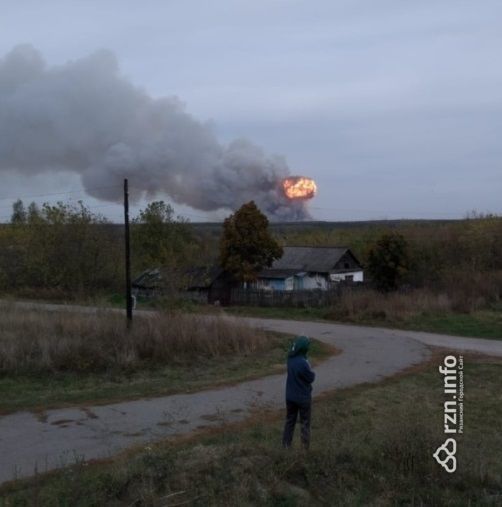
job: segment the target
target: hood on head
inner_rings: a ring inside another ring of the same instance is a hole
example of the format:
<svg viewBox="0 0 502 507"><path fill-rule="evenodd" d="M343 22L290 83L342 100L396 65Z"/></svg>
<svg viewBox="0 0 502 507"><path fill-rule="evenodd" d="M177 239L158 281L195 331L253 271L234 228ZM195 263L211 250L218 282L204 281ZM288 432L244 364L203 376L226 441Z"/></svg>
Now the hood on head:
<svg viewBox="0 0 502 507"><path fill-rule="evenodd" d="M294 341L290 349L289 353L289 357L294 357L300 355L305 356L307 355L311 340L305 336L298 336Z"/></svg>

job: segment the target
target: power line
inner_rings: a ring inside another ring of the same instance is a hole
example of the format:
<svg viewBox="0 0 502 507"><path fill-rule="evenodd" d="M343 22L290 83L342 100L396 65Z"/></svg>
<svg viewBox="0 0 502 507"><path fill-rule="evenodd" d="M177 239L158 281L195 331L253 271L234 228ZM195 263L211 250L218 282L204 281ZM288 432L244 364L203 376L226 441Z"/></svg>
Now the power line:
<svg viewBox="0 0 502 507"><path fill-rule="evenodd" d="M93 209L110 208L114 207L113 208L121 206L118 204L106 204L104 205L86 205L84 206L92 211ZM0 209L12 209L12 205L8 206L0 206Z"/></svg>
<svg viewBox="0 0 502 507"><path fill-rule="evenodd" d="M19 196L19 195L15 197L11 196L0 196L0 200L5 200L10 199L14 200L21 199L27 199L43 197L60 195L64 195L76 193L87 193L93 190L98 190L112 188L118 188L123 185L114 185L95 187L90 188L86 189L62 192L39 194Z"/></svg>

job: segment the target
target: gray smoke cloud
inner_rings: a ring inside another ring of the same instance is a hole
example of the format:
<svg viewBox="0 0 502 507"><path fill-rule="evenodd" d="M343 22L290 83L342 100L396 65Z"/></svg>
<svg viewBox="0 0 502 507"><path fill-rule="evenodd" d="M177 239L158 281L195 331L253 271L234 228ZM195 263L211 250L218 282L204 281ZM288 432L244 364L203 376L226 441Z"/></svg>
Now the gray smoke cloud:
<svg viewBox="0 0 502 507"><path fill-rule="evenodd" d="M114 53L103 50L59 66L48 67L39 51L28 45L14 47L0 62L0 171L15 170L28 175L52 171L70 171L78 173L88 194L105 201L121 201L120 184L124 177L130 178L137 199L165 193L175 202L206 211L228 208L234 210L251 199L271 218L277 220L300 220L309 217L304 202L287 200L278 184L290 172L284 158L265 154L262 149L246 140L236 140L227 145L219 143L210 126L199 121L186 112L183 103L175 97L153 98L122 76Z"/></svg>

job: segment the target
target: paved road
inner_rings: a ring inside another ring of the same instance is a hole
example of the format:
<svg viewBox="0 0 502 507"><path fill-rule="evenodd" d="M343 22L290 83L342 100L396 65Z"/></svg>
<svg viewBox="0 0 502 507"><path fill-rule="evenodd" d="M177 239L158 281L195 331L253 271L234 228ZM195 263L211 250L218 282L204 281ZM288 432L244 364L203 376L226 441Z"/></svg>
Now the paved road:
<svg viewBox="0 0 502 507"><path fill-rule="evenodd" d="M232 422L244 419L257 407L278 408L283 405L285 375L275 375L233 386L191 394L183 394L98 406L51 410L41 417L26 411L0 417L0 483L17 478L47 471L83 459L105 458L134 445L143 444L171 436L186 433L198 428L218 425L223 421ZM419 333L314 322L303 322L279 320L245 319L253 325L272 330L312 336L341 349L342 353L327 360L316 367L315 394L367 382L374 382L428 359L430 355L429 344L502 355L502 343L485 340L466 339Z"/></svg>

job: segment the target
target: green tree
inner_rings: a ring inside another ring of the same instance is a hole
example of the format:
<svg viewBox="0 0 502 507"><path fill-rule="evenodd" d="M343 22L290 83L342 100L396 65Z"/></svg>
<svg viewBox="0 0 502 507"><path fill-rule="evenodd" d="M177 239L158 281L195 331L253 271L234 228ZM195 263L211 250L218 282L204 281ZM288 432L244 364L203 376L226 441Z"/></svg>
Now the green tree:
<svg viewBox="0 0 502 507"><path fill-rule="evenodd" d="M197 249L197 245L186 220L180 217L175 217L173 208L163 201L150 202L144 210L140 210L139 214L133 221L132 233L133 249L133 260L135 269L142 270L157 267L177 268L189 263L193 257L193 253Z"/></svg>
<svg viewBox="0 0 502 507"><path fill-rule="evenodd" d="M383 291L391 291L396 289L409 269L408 245L405 239L401 234L395 233L386 233L377 240L374 246L370 249L368 259L368 271L377 289Z"/></svg>
<svg viewBox="0 0 502 507"><path fill-rule="evenodd" d="M80 293L93 293L99 289L114 290L121 284L121 253L119 244L111 234L111 226L104 217L92 213L80 200L77 204L59 202L55 204L44 203L41 209L35 214L30 212L28 224L23 230L23 246L21 255L23 270L19 281L24 287L55 289L73 294Z"/></svg>
<svg viewBox="0 0 502 507"><path fill-rule="evenodd" d="M268 228L269 221L253 201L245 204L233 214L226 218L223 225L223 232L220 244L220 261L223 268L232 274L236 281L246 282L255 280L259 272L265 267L270 267L275 259L281 258L283 252L282 247L271 235Z"/></svg>
<svg viewBox="0 0 502 507"><path fill-rule="evenodd" d="M28 205L27 218L27 222L31 224L35 223L40 222L41 218L41 214L39 206L34 202L31 202L29 206Z"/></svg>
<svg viewBox="0 0 502 507"><path fill-rule="evenodd" d="M25 224L27 220L27 213L23 202L20 198L14 202L12 207L13 209L11 217L11 224Z"/></svg>

